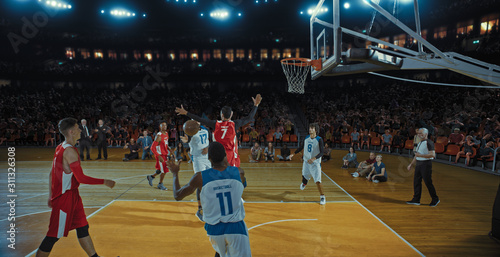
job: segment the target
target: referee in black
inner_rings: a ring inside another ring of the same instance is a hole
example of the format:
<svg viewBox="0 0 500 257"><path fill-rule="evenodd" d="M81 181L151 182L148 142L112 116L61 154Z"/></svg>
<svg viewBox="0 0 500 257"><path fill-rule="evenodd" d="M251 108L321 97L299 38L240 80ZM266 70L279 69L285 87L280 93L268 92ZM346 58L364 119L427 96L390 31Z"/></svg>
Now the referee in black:
<svg viewBox="0 0 500 257"><path fill-rule="evenodd" d="M422 188L422 179L423 179L427 187L432 200L429 206L433 207L437 206L440 201L436 193L436 191L432 182L432 161L435 157L435 151L434 144L432 140L428 139L428 129L424 128L420 128L417 135L421 138L421 142L417 146L414 159L412 161L408 166L408 171L410 171L412 166L416 163L415 171L414 176L414 192L413 199L405 203L415 205L420 205L420 201Z"/></svg>

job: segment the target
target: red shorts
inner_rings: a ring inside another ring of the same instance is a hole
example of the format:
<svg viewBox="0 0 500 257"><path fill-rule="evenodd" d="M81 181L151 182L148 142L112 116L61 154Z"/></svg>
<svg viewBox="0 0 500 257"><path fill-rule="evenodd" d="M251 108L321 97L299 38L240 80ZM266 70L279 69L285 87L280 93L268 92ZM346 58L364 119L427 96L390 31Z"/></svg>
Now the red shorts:
<svg viewBox="0 0 500 257"><path fill-rule="evenodd" d="M162 164L159 160L159 157L156 157L156 170L160 170L162 172L160 173L165 173L169 172L168 168L167 167L168 156L163 156L162 154L162 159L163 157L164 161Z"/></svg>
<svg viewBox="0 0 500 257"><path fill-rule="evenodd" d="M228 162L229 166L240 167L240 160L238 155L232 150L228 151L227 149L226 151L226 155Z"/></svg>
<svg viewBox="0 0 500 257"><path fill-rule="evenodd" d="M88 225L82 202L78 189L73 189L66 192L52 201L52 210L50 220L49 229L46 236L59 238L63 237L67 237L69 231L78 228Z"/></svg>

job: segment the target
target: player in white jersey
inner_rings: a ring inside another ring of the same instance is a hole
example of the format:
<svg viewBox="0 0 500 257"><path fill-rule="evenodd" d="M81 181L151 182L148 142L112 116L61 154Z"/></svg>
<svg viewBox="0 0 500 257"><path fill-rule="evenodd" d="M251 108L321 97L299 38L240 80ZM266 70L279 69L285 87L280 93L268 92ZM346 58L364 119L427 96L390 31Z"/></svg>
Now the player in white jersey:
<svg viewBox="0 0 500 257"><path fill-rule="evenodd" d="M195 173L211 168L212 166L208 158L209 134L208 130L201 125L199 131L189 139L187 135L180 137L183 143L187 143L189 140L190 154L192 157L193 169ZM200 199L200 189L197 189L196 192L198 204L198 210L196 213L196 215L200 221L203 221L202 210Z"/></svg>
<svg viewBox="0 0 500 257"><path fill-rule="evenodd" d="M306 137L303 144L301 144L299 148L289 157L292 158L296 154L300 152L304 149L303 157L302 180L300 187L301 190L304 190L307 184L308 180L312 177L317 185L318 190L320 194L320 204L322 205L326 204L326 200L321 182L321 158L323 155L324 150L324 146L323 139L316 134L319 130L319 125L316 123L311 123L309 126L309 131L310 135Z"/></svg>
<svg viewBox="0 0 500 257"><path fill-rule="evenodd" d="M223 145L217 142L211 142L208 151L208 156L213 168L196 173L186 185L181 188L179 181L178 174L180 167L172 160L168 161L168 166L173 176L173 192L175 200L181 200L185 197L193 193L196 189L201 189L201 203L204 211L203 218L206 223L205 228L213 247L217 253L216 256L227 257L244 257L251 256L250 244L248 234L248 230L244 221L245 213L241 199L246 182L244 171L241 168L228 165L225 149Z"/></svg>

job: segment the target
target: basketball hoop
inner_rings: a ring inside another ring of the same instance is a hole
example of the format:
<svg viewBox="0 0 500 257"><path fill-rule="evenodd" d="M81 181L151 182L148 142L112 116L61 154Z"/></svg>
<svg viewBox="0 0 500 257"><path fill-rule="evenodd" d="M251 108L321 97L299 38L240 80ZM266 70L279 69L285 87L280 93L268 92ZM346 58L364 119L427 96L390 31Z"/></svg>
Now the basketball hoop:
<svg viewBox="0 0 500 257"><path fill-rule="evenodd" d="M322 63L321 58L317 60L313 60L305 58L287 58L280 61L286 77L288 82L288 92L300 94L304 94L304 88L306 79L311 66L316 70L322 70Z"/></svg>

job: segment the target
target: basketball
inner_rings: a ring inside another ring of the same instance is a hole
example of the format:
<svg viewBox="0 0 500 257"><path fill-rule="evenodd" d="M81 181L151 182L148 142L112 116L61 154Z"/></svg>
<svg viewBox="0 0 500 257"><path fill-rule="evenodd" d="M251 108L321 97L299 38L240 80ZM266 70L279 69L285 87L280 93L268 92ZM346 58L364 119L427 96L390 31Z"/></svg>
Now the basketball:
<svg viewBox="0 0 500 257"><path fill-rule="evenodd" d="M184 123L183 128L184 132L189 136L192 136L196 134L199 130L200 126L198 122L194 120L189 120Z"/></svg>

